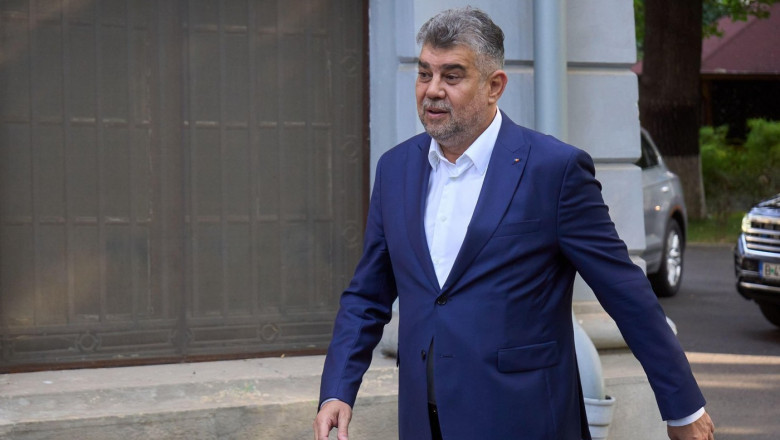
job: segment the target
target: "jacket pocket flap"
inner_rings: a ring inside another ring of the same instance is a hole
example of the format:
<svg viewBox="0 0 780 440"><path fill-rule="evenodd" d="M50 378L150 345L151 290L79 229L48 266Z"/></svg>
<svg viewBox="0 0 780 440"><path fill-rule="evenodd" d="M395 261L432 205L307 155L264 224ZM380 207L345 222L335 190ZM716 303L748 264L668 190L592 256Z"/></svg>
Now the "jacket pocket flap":
<svg viewBox="0 0 780 440"><path fill-rule="evenodd" d="M512 348L502 349L498 350L498 371L506 373L528 371L552 366L558 363L559 357L557 342L553 341L544 343Z"/></svg>
<svg viewBox="0 0 780 440"><path fill-rule="evenodd" d="M495 237L516 235L538 231L540 227L540 222L539 218L534 220L530 220L514 223L507 223L499 225L495 233Z"/></svg>

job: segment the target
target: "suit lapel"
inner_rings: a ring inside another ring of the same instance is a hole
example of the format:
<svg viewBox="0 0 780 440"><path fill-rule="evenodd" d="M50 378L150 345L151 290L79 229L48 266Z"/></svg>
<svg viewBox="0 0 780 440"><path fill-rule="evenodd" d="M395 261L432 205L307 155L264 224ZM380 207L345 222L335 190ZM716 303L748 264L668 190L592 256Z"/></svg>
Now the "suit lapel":
<svg viewBox="0 0 780 440"><path fill-rule="evenodd" d="M424 226L424 214L431 168L427 158L427 154L430 144L430 137L422 136L416 148L410 148L407 160L404 194L406 202L405 215L410 244L426 277L437 292L440 288L430 256Z"/></svg>
<svg viewBox="0 0 780 440"><path fill-rule="evenodd" d="M492 153L488 168L472 219L468 227L465 238L451 271L442 289L446 291L459 279L492 235L504 215L515 193L526 164L528 157L530 146L520 128L511 121L506 115L502 113L503 120L501 129Z"/></svg>

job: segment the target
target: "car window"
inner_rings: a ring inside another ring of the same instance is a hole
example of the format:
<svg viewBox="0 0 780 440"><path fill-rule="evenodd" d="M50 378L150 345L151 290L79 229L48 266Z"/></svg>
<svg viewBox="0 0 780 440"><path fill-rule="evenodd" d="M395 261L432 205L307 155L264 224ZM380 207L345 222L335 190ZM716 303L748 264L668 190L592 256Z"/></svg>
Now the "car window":
<svg viewBox="0 0 780 440"><path fill-rule="evenodd" d="M655 166L659 164L659 160L657 155L654 149L644 135L640 136L641 140L641 156L635 164L643 169Z"/></svg>

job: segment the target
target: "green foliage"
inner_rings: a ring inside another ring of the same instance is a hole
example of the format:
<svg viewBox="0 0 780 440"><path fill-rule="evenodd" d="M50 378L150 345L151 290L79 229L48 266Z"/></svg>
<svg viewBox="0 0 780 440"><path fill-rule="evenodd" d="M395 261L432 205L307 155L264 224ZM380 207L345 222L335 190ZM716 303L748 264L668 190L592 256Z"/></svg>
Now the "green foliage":
<svg viewBox="0 0 780 440"><path fill-rule="evenodd" d="M773 122L759 119L748 120L749 133L744 145L745 151L745 170L752 174L754 189L752 194L754 199L761 199L775 194L780 191L780 122Z"/></svg>
<svg viewBox="0 0 780 440"><path fill-rule="evenodd" d="M727 126L715 127L701 127L700 132L700 153L703 179L708 210L712 213L717 213L721 214L731 212L731 196L741 184L735 180L733 171L735 162L739 159L739 155L735 148L729 145L726 140Z"/></svg>
<svg viewBox="0 0 780 440"><path fill-rule="evenodd" d="M751 16L762 18L768 18L770 6L780 0L703 0L703 37L706 38L713 35L722 35L722 31L718 29L717 22L721 17L728 16L733 20L738 21L745 21Z"/></svg>
<svg viewBox="0 0 780 440"><path fill-rule="evenodd" d="M741 222L744 212L738 211L730 214L717 217L713 216L703 219L691 219L688 225L687 237L689 242L698 243L726 243L733 244L741 232Z"/></svg>
<svg viewBox="0 0 780 440"><path fill-rule="evenodd" d="M700 131L700 148L703 180L708 209L713 216L720 217L726 216L735 211L746 210L756 202L780 192L780 122L767 121L762 119L752 119L748 121L749 133L744 143L732 143L727 138L728 127L702 127Z"/></svg>
<svg viewBox="0 0 780 440"><path fill-rule="evenodd" d="M635 30L637 53L637 59L643 59L644 37L645 33L645 9L644 4L645 0L633 0L634 6Z"/></svg>

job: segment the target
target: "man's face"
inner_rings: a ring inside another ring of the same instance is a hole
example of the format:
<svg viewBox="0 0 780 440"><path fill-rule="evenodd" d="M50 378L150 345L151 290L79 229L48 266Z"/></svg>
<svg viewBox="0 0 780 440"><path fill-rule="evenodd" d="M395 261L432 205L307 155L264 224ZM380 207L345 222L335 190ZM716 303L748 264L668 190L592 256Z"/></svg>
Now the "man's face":
<svg viewBox="0 0 780 440"><path fill-rule="evenodd" d="M495 114L495 106L488 101L489 85L483 78L476 65L476 55L469 47L457 46L450 48L435 48L426 44L420 53L416 86L416 94L418 113L425 130L443 147L462 153L489 125Z"/></svg>

